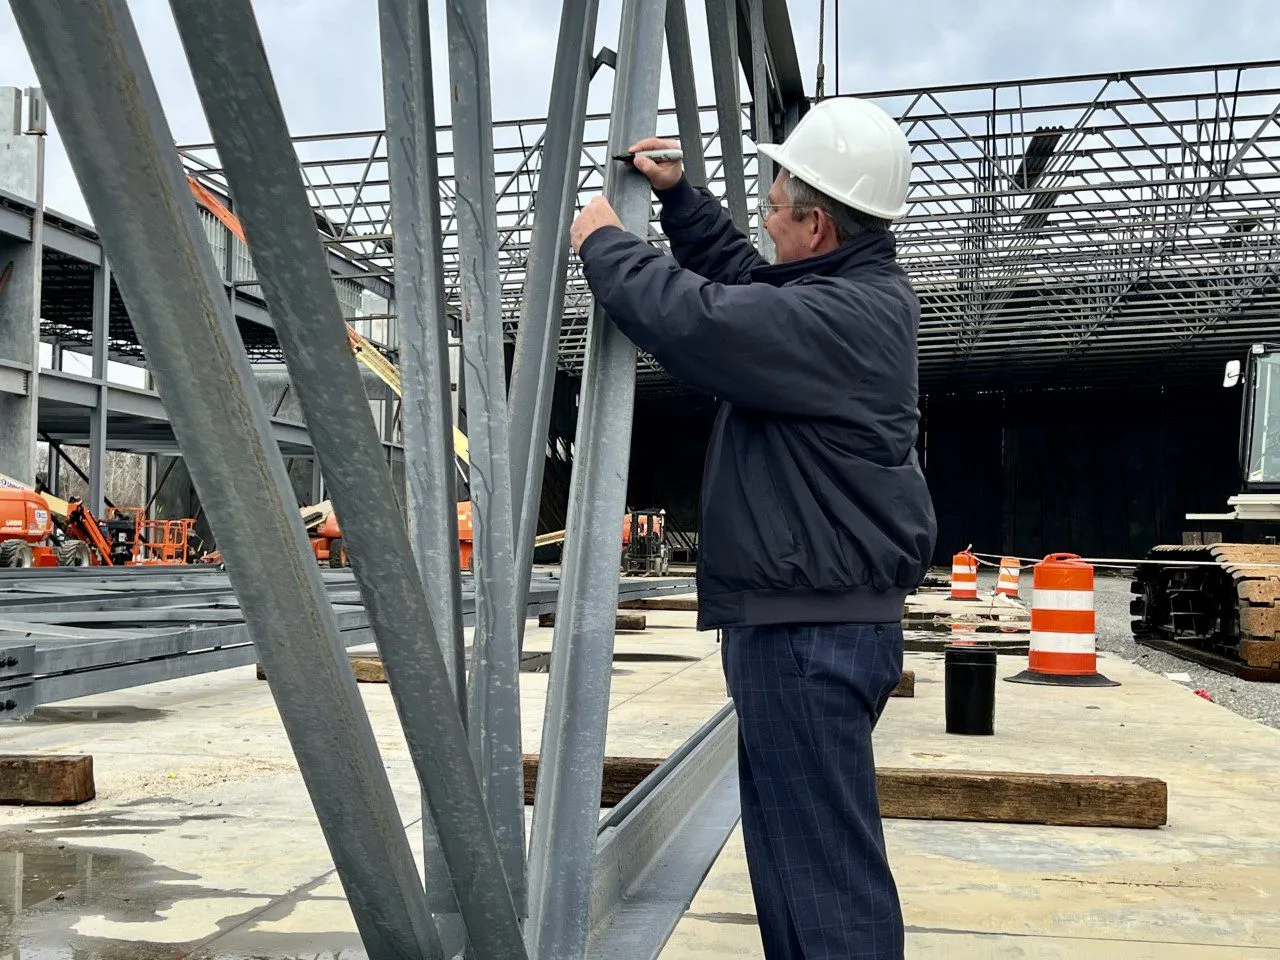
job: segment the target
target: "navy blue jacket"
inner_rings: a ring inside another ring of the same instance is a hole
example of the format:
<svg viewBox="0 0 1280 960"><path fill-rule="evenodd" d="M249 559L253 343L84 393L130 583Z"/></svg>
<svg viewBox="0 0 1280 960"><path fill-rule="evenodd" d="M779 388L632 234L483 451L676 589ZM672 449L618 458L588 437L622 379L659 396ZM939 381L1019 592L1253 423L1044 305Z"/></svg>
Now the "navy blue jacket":
<svg viewBox="0 0 1280 960"><path fill-rule="evenodd" d="M621 330L677 379L722 400L706 457L699 522L699 620L702 627L835 622L898 622L906 595L921 583L932 554L937 530L932 504L916 455L918 298L895 258L894 236L886 230L868 231L828 255L770 266L738 231L714 197L683 182L661 194L662 222L675 259L614 226L595 231L581 247L585 276L598 301Z"/></svg>

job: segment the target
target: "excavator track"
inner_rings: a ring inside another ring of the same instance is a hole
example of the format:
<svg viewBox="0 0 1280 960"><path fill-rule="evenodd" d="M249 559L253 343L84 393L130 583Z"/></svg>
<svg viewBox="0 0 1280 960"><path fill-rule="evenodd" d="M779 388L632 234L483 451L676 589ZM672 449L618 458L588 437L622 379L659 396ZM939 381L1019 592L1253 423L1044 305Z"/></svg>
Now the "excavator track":
<svg viewBox="0 0 1280 960"><path fill-rule="evenodd" d="M1133 633L1137 642L1248 680L1280 683L1280 544L1221 544L1182 546L1165 545L1153 548L1133 579L1131 607ZM1160 563L1166 561L1199 561L1197 567Z"/></svg>

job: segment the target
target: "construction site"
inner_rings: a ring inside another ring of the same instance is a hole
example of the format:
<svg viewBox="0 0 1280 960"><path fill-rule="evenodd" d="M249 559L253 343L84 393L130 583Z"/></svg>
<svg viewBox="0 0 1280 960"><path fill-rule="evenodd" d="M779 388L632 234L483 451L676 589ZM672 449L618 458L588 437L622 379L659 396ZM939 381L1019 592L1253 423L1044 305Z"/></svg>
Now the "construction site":
<svg viewBox="0 0 1280 960"><path fill-rule="evenodd" d="M379 124L300 129L281 103L289 66L267 0L9 0L0 23L0 960L703 960L771 957L744 833L740 710L731 694L721 621L708 619L705 472L728 401L687 385L627 337L596 298L571 228L594 197L607 197L622 229L667 254L661 195L638 170L633 145L653 136L678 141L684 179L721 204L730 223L771 262L770 186L786 167L769 153L827 101L872 102L899 126L911 154L905 213L891 222L895 257L919 300L917 460L931 499L937 539L901 609L902 671L874 727L874 784L906 938L905 958L1280 958L1280 304L1280 60L1201 62L876 89L840 81L840 51L867 42L839 0L557 0L543 4L554 29L540 111L499 116L493 86L515 29L484 0L364 0L344 15L379 57ZM807 539L774 504L751 542L801 565ZM171 94L182 84L206 122L201 141L176 137ZM59 169L84 203L70 214L47 200ZM6 75L8 61L28 63L38 83Z"/></svg>

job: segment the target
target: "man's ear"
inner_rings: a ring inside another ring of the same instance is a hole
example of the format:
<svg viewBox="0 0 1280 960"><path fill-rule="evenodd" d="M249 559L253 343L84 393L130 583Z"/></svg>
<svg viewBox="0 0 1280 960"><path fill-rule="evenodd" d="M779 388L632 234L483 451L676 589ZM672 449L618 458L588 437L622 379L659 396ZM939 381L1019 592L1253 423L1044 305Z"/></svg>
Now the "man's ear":
<svg viewBox="0 0 1280 960"><path fill-rule="evenodd" d="M810 251L816 251L822 246L825 233L825 215L820 208L815 207L808 215L810 234L808 245Z"/></svg>

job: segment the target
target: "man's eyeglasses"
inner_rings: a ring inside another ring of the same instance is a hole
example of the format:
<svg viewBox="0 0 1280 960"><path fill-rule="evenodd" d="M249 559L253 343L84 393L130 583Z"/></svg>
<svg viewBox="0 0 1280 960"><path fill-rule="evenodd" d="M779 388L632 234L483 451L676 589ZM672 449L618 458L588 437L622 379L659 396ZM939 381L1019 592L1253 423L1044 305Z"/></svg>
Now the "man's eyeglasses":
<svg viewBox="0 0 1280 960"><path fill-rule="evenodd" d="M775 203L766 200L757 206L762 217L766 219L772 216L777 211L795 206L790 203Z"/></svg>

